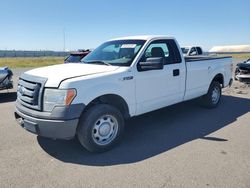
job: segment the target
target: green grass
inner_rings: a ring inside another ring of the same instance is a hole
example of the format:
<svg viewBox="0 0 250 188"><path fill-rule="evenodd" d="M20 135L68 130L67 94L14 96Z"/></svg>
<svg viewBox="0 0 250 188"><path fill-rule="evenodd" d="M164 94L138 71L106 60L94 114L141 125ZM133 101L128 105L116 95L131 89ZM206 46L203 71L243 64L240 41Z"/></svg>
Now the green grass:
<svg viewBox="0 0 250 188"><path fill-rule="evenodd" d="M16 68L33 67L38 67L47 66L51 65L60 64L64 62L64 57L18 57L14 58L0 58L0 67L8 66L8 67L12 68Z"/></svg>
<svg viewBox="0 0 250 188"><path fill-rule="evenodd" d="M237 53L239 54L235 53L236 54L232 53L234 54L221 54L219 55L226 56L232 56L234 58L247 59L249 59L250 57L250 53Z"/></svg>

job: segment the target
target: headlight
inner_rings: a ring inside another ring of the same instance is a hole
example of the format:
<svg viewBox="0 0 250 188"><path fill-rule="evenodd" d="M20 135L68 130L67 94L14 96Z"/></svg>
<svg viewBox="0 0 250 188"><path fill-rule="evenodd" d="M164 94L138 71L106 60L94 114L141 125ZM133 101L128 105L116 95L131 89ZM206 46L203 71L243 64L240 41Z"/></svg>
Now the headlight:
<svg viewBox="0 0 250 188"><path fill-rule="evenodd" d="M44 92L43 109L45 111L52 111L55 106L70 105L74 98L75 98L76 94L76 90L74 89L50 89L46 88Z"/></svg>

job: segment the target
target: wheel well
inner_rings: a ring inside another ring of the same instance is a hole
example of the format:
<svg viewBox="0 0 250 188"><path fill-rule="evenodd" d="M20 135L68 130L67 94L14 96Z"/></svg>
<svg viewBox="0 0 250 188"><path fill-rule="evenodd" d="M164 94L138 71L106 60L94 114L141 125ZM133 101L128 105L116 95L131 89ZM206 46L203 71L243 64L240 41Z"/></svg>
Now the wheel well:
<svg viewBox="0 0 250 188"><path fill-rule="evenodd" d="M224 78L222 74L220 74L222 73L218 74L214 77L212 81L216 81L220 83L222 86L223 88L224 86Z"/></svg>
<svg viewBox="0 0 250 188"><path fill-rule="evenodd" d="M99 104L108 104L117 108L122 114L125 119L128 119L130 117L129 110L128 106L126 102L121 96L113 94L105 94L107 95L103 95L96 98L89 103L84 110L85 111L94 105Z"/></svg>

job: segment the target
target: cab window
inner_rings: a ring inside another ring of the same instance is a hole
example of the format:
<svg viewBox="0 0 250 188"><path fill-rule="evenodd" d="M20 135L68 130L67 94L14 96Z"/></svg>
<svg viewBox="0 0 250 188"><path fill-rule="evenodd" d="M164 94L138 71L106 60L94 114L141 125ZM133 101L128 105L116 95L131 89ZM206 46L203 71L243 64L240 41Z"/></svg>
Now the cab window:
<svg viewBox="0 0 250 188"><path fill-rule="evenodd" d="M179 50L174 40L158 40L154 41L150 44L149 45L145 51L144 54L141 59L142 62L146 62L147 57L148 58L157 57L163 57L164 59L165 64L168 64L181 63L181 58Z"/></svg>
<svg viewBox="0 0 250 188"><path fill-rule="evenodd" d="M198 51L198 55L202 55L202 53L203 53L201 48L200 47L196 47L197 51Z"/></svg>
<svg viewBox="0 0 250 188"><path fill-rule="evenodd" d="M169 55L169 50L166 43L151 43L148 47L146 51L145 52L145 56L146 58L155 57L168 57Z"/></svg>
<svg viewBox="0 0 250 188"><path fill-rule="evenodd" d="M189 53L190 56L195 55L197 55L197 52L195 47L192 47L190 51L190 55Z"/></svg>

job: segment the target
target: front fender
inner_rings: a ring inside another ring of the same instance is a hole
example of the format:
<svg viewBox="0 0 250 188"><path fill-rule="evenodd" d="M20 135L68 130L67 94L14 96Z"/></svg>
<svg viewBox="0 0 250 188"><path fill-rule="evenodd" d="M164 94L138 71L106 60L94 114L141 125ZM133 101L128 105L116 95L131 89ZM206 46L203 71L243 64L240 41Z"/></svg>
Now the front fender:
<svg viewBox="0 0 250 188"><path fill-rule="evenodd" d="M133 79L129 80L119 79L124 76L122 75L114 75L116 76L89 79L79 80L72 80L69 82L65 83L60 86L63 88L75 88L77 91L77 95L71 104L85 103L83 104L87 105L92 101L97 98L104 95L112 94L117 95L124 99L128 106L130 115L133 116L135 113L135 108L136 104L135 99L135 83Z"/></svg>
<svg viewBox="0 0 250 188"><path fill-rule="evenodd" d="M117 95L124 99L124 100L127 104L129 109L129 113L132 117L135 113L135 97L133 90L130 90L121 86L122 85L111 83L102 83L88 88L88 89L78 93L84 93L82 98L81 96L74 102L78 102L83 101L83 103L87 105L92 101L97 98L104 95L112 94Z"/></svg>

